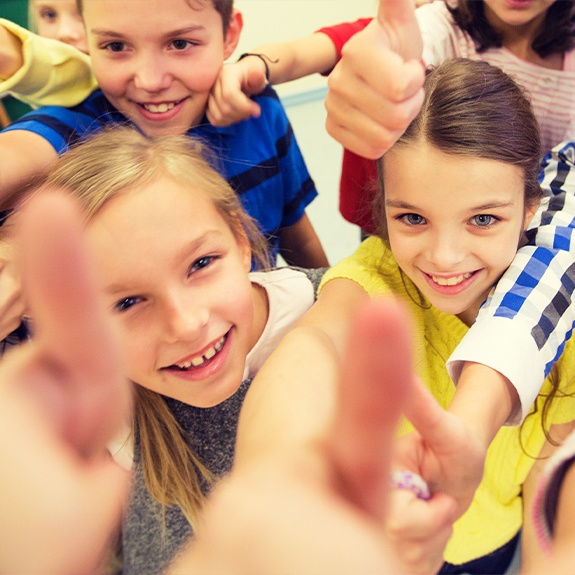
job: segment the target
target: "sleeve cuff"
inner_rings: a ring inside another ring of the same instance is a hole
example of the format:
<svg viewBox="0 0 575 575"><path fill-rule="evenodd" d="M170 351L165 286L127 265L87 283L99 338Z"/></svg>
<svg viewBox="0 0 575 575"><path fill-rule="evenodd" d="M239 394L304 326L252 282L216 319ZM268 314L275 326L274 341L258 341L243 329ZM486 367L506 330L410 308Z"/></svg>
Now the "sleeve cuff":
<svg viewBox="0 0 575 575"><path fill-rule="evenodd" d="M539 392L545 378L545 365L535 342L531 336L530 331L516 321L501 317L486 317L475 323L449 358L446 365L451 378L456 385L465 362L472 362L481 364L496 370L507 378L517 391L520 403L504 424L509 425L520 425L527 415Z"/></svg>

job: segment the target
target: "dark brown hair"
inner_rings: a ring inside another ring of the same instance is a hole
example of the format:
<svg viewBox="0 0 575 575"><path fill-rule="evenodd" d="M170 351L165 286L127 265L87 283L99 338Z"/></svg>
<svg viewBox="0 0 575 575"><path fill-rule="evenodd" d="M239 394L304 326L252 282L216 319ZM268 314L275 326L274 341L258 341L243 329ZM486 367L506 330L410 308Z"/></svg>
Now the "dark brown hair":
<svg viewBox="0 0 575 575"><path fill-rule="evenodd" d="M200 5L207 1L211 2L217 12L221 15L222 19L224 34L227 33L229 27L233 9L234 0L185 0L193 9L193 4ZM83 5L86 0L76 0L77 10L81 16L83 13Z"/></svg>
<svg viewBox="0 0 575 575"><path fill-rule="evenodd" d="M543 193L537 180L540 167L540 145L539 128L530 103L522 88L499 68L486 62L459 58L449 60L430 71L425 82L425 96L421 111L393 147L406 146L422 140L445 154L468 156L492 160L518 166L523 170L526 207L539 203ZM375 213L382 237L386 237L383 182L384 156L379 162L379 191Z"/></svg>
<svg viewBox="0 0 575 575"><path fill-rule="evenodd" d="M532 44L532 48L540 57L544 58L554 53L562 53L571 49L575 46L575 2L571 0L556 0L548 9L541 27ZM490 48L497 48L502 46L502 37L491 25L485 16L483 0L458 0L457 5L453 6L446 5L456 23L464 32L468 33L475 42L478 52L482 52Z"/></svg>

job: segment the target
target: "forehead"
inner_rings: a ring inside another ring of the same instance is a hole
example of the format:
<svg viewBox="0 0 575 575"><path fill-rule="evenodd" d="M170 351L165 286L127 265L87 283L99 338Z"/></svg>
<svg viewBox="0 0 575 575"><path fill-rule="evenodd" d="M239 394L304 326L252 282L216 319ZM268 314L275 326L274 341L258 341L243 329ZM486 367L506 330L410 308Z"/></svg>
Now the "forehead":
<svg viewBox="0 0 575 575"><path fill-rule="evenodd" d="M160 176L149 182L121 192L104 203L102 207L89 223L89 228L117 228L118 232L143 238L149 236L155 240L161 236L160 229L172 232L176 234L184 231L188 234L204 228L205 226L229 228L227 224L206 192L193 185L185 185L172 177Z"/></svg>
<svg viewBox="0 0 575 575"><path fill-rule="evenodd" d="M385 154L383 161L383 175L386 201L392 199L408 200L411 205L448 208L466 205L470 206L502 201L522 204L525 189L523 172L520 167L499 161L472 156L447 154L428 144L419 142L413 145L397 146Z"/></svg>
<svg viewBox="0 0 575 575"><path fill-rule="evenodd" d="M102 15L111 10L123 11L128 10L132 11L137 10L144 16L151 16L160 17L165 13L175 9L179 11L196 13L209 12L210 10L217 11L212 0L81 0L78 2L69 2L79 6L82 11L83 15L88 14L92 16L98 14ZM103 14L102 10L106 10Z"/></svg>

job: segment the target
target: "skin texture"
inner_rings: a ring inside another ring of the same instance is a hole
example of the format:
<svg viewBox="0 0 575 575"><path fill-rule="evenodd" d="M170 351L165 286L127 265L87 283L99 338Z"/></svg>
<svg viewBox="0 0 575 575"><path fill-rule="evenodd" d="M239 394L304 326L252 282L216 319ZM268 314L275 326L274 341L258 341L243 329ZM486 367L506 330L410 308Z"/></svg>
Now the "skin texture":
<svg viewBox="0 0 575 575"><path fill-rule="evenodd" d="M169 178L162 178L147 185L112 198L89 223L88 236L93 247L107 305L120 328L129 379L152 390L192 405L206 407L217 405L232 395L241 384L247 354L259 338L267 320L267 298L250 281L251 252L246 236L235 234L203 192L189 189ZM134 258L135 253L146 253L146 258ZM196 367L190 364L193 360L203 364ZM205 360L201 356L213 356Z"/></svg>
<svg viewBox="0 0 575 575"><path fill-rule="evenodd" d="M185 0L88 0L84 7L84 18L93 69L102 89L112 104L149 135L155 136L168 133L184 133L190 127L198 124L203 116L210 91L219 74L224 60L229 57L236 47L242 26L240 13L234 12L227 32L224 36L222 18L210 2L203 2L192 8ZM154 14L153 18L140 18L141 13Z"/></svg>
<svg viewBox="0 0 575 575"><path fill-rule="evenodd" d="M532 209L528 215L524 203L524 186L521 168L501 162L472 157L448 155L423 142L411 146L396 147L384 156L384 179L386 220L390 243L396 260L403 271L434 306L444 312L456 315L469 326L473 323L480 306L493 286L508 267L515 256L522 232L534 213ZM421 195L421 183L425 181L425 194Z"/></svg>
<svg viewBox="0 0 575 575"><path fill-rule="evenodd" d="M81 16L78 14L75 0L31 0L31 10L38 34L45 37L55 39L73 46L82 52L87 53L88 51L84 23Z"/></svg>

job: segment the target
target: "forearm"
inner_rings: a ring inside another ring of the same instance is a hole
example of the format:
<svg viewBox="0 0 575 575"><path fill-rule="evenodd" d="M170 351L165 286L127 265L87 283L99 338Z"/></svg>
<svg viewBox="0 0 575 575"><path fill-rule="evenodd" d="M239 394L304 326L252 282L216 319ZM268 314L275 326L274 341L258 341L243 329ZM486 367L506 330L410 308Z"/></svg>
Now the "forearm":
<svg viewBox="0 0 575 575"><path fill-rule="evenodd" d="M5 80L13 75L21 68L23 64L22 45L19 39L8 31L5 27L0 24L0 79Z"/></svg>
<svg viewBox="0 0 575 575"><path fill-rule="evenodd" d="M486 451L498 431L508 418L514 406L518 400L516 390L505 376L481 364L467 363L462 370L454 398L449 406L448 410L462 419L477 438Z"/></svg>
<svg viewBox="0 0 575 575"><path fill-rule="evenodd" d="M269 71L269 81L272 85L279 84L301 78L312 74L330 72L337 60L337 54L335 46L325 34L316 33L309 36L289 42L273 43L258 46L249 52L264 55ZM250 64L264 68L263 62L254 62Z"/></svg>
<svg viewBox="0 0 575 575"><path fill-rule="evenodd" d="M78 104L98 86L92 74L89 57L67 44L51 39L41 37L9 21L0 19L1 29L13 36L20 45L19 52L19 66L8 75L3 76L0 85L0 93L4 94L8 93L33 106L59 105L68 107Z"/></svg>
<svg viewBox="0 0 575 575"><path fill-rule="evenodd" d="M351 322L359 306L370 298L358 284L347 280L333 280L325 286L318 300L299 322L298 326L287 335L268 359L255 378L248 392L242 408L238 429L235 465L278 450L305 448L312 446L324 436L332 421L341 358L347 341Z"/></svg>

